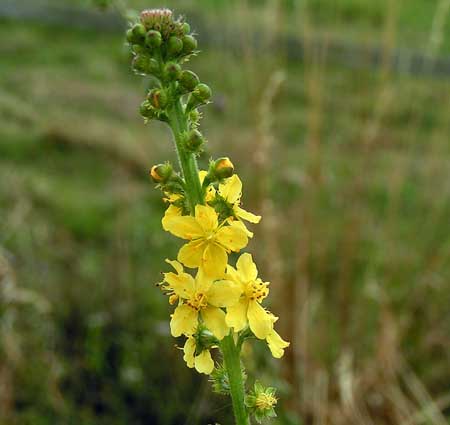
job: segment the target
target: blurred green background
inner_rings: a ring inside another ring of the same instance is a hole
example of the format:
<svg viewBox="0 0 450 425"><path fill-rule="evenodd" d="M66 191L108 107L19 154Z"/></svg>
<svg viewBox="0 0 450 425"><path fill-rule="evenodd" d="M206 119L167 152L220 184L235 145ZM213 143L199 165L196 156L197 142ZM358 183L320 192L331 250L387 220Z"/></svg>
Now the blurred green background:
<svg viewBox="0 0 450 425"><path fill-rule="evenodd" d="M213 394L207 378L187 369L168 329L168 301L154 286L165 269L164 259L175 255L180 242L159 227L164 205L146 174L152 164L175 158L168 129L159 123L144 124L137 111L148 83L131 73L121 12L165 5L186 16L198 32L202 53L192 61L192 68L214 91L214 104L204 109L203 129L209 141L202 165L211 157L230 156L244 182L244 207L263 215L251 245L263 277L272 282L270 308L280 316L279 330L292 344L281 361L273 361L263 343L246 352L250 383L256 375L265 384L279 387L278 424L385 425L450 424L450 0L230 0L118 1L104 11L97 2L85 0L0 0L0 425L96 424L161 425L232 423L229 399Z"/></svg>

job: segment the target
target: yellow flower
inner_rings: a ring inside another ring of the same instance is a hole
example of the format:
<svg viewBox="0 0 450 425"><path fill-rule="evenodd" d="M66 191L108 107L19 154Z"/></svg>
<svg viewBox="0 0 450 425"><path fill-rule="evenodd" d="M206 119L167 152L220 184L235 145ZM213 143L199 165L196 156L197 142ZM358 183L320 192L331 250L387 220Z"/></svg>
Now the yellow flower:
<svg viewBox="0 0 450 425"><path fill-rule="evenodd" d="M167 224L171 217L178 216L183 216L183 210L178 206L174 203L184 197L179 194L167 194L167 197L163 199L171 205L166 209L165 214L162 220L162 226L164 230L168 231ZM210 184L206 189L205 193L205 197L206 203L214 198L215 192L214 188ZM201 170L199 173L199 179L202 184L207 174L207 171Z"/></svg>
<svg viewBox="0 0 450 425"><path fill-rule="evenodd" d="M183 350L184 354L183 358L189 368L195 368L199 373L203 373L209 375L213 371L214 367L214 363L211 356L209 349L202 350L199 354L195 355L196 350L196 346L195 337L189 336L185 343Z"/></svg>
<svg viewBox="0 0 450 425"><path fill-rule="evenodd" d="M217 214L213 208L209 206L197 205L195 209L195 217L191 216L179 216L173 215L168 218L163 220L164 229L179 237L190 241L181 248L178 254L178 260L186 266L191 268L202 267L207 274L217 276L223 275L228 261L228 253L231 251L238 251L246 246L248 242L249 233L241 222L235 221L226 226L224 222L219 226Z"/></svg>
<svg viewBox="0 0 450 425"><path fill-rule="evenodd" d="M240 256L237 262L235 270L232 266L227 266L227 273L226 277L240 285L242 289L242 295L238 303L227 308L226 322L229 327L233 327L236 333L243 329L248 325L257 338L264 339L269 335L273 328L273 321L270 313L265 310L260 304L263 299L269 294L268 282L263 282L257 276L258 272L250 254L245 253Z"/></svg>
<svg viewBox="0 0 450 425"><path fill-rule="evenodd" d="M237 174L235 174L227 179L225 183L219 185L218 192L221 197L225 199L227 203L231 204L234 214L238 218L248 221L252 223L259 223L261 216L258 216L245 210L240 207L240 201L242 194L242 183L240 179Z"/></svg>
<svg viewBox="0 0 450 425"><path fill-rule="evenodd" d="M205 275L200 268L195 279L190 275L184 272L181 264L175 261L168 261L175 269L176 273L170 272L164 274L164 280L166 284L162 287L177 296L180 302L171 317L170 328L173 336L176 337L183 335L190 336L195 332L199 319L199 315L205 325L215 336L219 340L228 334L229 329L225 321L225 312L220 308L231 306L237 302L241 293L241 288L233 282L226 280L221 280L215 281Z"/></svg>

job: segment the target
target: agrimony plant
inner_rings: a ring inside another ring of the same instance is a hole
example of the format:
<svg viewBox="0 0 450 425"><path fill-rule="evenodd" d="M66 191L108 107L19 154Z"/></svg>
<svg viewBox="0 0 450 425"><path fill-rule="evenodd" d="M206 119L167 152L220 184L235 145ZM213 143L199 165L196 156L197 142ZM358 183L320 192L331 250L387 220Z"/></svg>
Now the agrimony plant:
<svg viewBox="0 0 450 425"><path fill-rule="evenodd" d="M276 404L275 390L256 383L253 390L247 392L245 384L246 376L241 360L241 347L245 340L254 339L265 341L274 357L280 358L289 344L281 338L274 328L277 318L261 305L269 292L269 283L262 280L250 253L241 253L234 266L230 262L229 253L242 251L253 236L245 223L258 223L262 218L241 208L242 184L230 159L225 157L210 161L208 169L199 171L196 158L201 154L205 140L199 129L200 107L211 101L211 90L195 73L185 67L187 62L197 52L197 41L191 32L190 25L182 18L175 18L169 9L154 9L142 11L138 22L132 23L126 34L133 56L132 67L137 74L151 76L153 85L139 109L146 122L156 120L165 122L172 130L180 169L176 171L170 162L153 166L150 173L152 179L162 191L164 200L168 205L162 221L162 228L184 241L176 260L166 260L173 270L164 273L164 280L159 285L174 309L170 322L171 335L185 338L183 352L187 366L210 376L214 390L231 396L236 425L248 425L252 416L258 421L275 415L274 408ZM218 350L221 361L215 364L211 354L211 350Z"/></svg>

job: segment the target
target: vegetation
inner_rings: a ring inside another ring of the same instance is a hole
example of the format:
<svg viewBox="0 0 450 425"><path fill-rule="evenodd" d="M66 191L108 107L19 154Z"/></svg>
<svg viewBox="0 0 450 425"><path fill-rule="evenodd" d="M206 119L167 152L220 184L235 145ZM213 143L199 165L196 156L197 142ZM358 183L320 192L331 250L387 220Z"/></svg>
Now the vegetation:
<svg viewBox="0 0 450 425"><path fill-rule="evenodd" d="M379 68L345 66L328 62L327 44L317 49L312 41L321 34L341 35L351 40L372 42L388 52L397 47L414 47L426 53L449 53L448 19L440 31L442 43L431 50L430 37L440 2L410 1L398 8L371 6L362 1L328 2L323 0L302 11L291 1L275 15L272 2L220 5L215 2L190 2L192 8L212 29L218 20L224 23L224 34L235 34L234 27L245 28L249 19L265 31L257 50L244 31L239 50L207 49L192 63L192 69L210 83L214 94L212 111L203 119L208 151L233 157L235 168L247 182L245 208L262 214L263 238L252 247L262 275L271 282L272 309L283 313L280 333L292 343L281 363L281 406L278 423L382 424L449 423L449 378L450 210L449 79L393 71L385 60ZM136 114L142 91L128 67L129 60L122 35L36 23L1 22L0 89L0 279L1 283L0 328L0 424L164 424L230 423L221 396L209 396L210 384L185 368L182 358L174 349L166 318L170 309L152 285L160 280L161 265L170 252L176 252L176 241L159 231L164 206L148 179L148 168L173 154L168 130L156 123L147 128ZM269 35L286 31L307 41L302 62L286 60L281 48L276 55ZM279 373L264 349L257 348L248 372L271 384ZM341 12L345 4L355 13ZM198 3L208 8L201 13Z"/></svg>

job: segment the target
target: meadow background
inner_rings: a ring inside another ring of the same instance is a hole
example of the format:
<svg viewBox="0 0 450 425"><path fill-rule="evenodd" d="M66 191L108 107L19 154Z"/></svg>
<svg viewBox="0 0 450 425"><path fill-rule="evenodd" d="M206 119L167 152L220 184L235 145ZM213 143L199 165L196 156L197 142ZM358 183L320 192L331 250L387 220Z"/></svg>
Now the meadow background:
<svg viewBox="0 0 450 425"><path fill-rule="evenodd" d="M199 34L201 53L191 66L213 89L215 103L204 109L203 129L209 141L202 165L211 157L230 156L244 182L245 207L264 216L251 245L263 277L271 282L270 308L280 315L279 329L292 344L282 361L274 361L262 343L248 354L249 375L279 388L279 416L273 423L291 425L450 425L450 0L195 0L152 1L115 2L120 10L167 6L185 15ZM153 285L160 280L166 256L172 258L180 244L159 226L164 205L146 174L152 165L175 157L169 130L159 123L144 124L137 111L147 83L131 72L123 35L125 25L116 8L98 8L108 0L0 0L0 425L232 424L229 400L211 393L208 379L186 368L168 329L168 301Z"/></svg>

